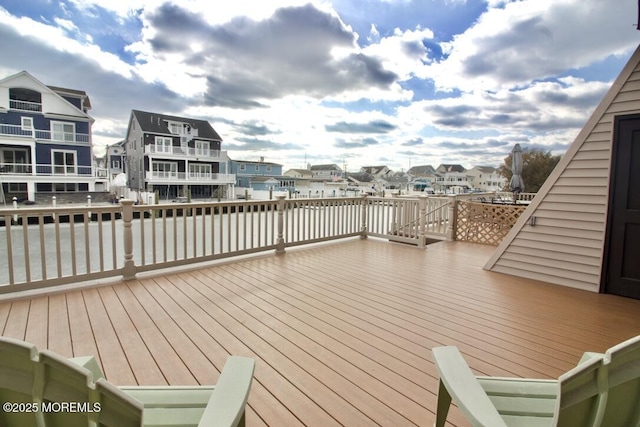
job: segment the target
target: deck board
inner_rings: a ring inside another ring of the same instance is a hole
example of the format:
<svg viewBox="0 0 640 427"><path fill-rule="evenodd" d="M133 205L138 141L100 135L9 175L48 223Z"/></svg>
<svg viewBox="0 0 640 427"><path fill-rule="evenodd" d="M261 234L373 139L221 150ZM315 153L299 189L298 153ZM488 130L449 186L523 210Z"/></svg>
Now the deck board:
<svg viewBox="0 0 640 427"><path fill-rule="evenodd" d="M247 426L346 425L432 425L435 408L438 380L430 349L439 345L457 345L477 374L553 378L575 365L584 350L601 351L640 332L640 301L570 289L482 270L493 248L460 242L430 244L425 250L371 238L289 249L284 256L264 255L161 275L154 275L106 286L0 302L0 334L34 342L68 357L92 354L99 360L108 379L116 384L214 384L229 354L254 357L257 366L247 412ZM467 426L455 407L449 415L450 425Z"/></svg>

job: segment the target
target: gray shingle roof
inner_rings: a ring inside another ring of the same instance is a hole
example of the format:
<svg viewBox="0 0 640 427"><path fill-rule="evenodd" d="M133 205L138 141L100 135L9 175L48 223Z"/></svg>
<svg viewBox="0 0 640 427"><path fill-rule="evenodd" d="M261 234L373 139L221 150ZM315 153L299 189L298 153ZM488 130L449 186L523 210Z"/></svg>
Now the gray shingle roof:
<svg viewBox="0 0 640 427"><path fill-rule="evenodd" d="M194 129L198 129L198 138L217 140L222 141L220 135L216 132L208 121L183 117L173 116L164 114L154 113L137 110L132 110L132 113L136 118L140 126L144 132L166 134L170 132L165 121L175 121L189 124Z"/></svg>

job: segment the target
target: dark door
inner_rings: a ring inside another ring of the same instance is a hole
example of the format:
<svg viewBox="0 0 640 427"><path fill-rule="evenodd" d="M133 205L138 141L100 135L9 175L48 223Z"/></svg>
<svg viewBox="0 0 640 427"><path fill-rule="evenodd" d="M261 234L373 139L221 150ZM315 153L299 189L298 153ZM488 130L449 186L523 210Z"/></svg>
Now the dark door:
<svg viewBox="0 0 640 427"><path fill-rule="evenodd" d="M640 299L640 115L628 115L615 117L609 208L605 270L603 275L605 292Z"/></svg>

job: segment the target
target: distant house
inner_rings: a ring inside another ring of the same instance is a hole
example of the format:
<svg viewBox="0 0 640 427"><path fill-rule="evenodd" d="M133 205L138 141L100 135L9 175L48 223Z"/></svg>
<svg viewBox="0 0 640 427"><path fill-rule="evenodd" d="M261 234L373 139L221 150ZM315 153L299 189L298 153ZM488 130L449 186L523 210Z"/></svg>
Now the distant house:
<svg viewBox="0 0 640 427"><path fill-rule="evenodd" d="M308 179L308 180L312 179L313 175L313 174L310 169L290 169L285 172L284 173L285 176L293 178L304 179Z"/></svg>
<svg viewBox="0 0 640 427"><path fill-rule="evenodd" d="M231 173L235 175L236 179L236 184L238 187L251 188L258 190L267 190L271 189L280 190L280 182L282 178L282 164L267 162L262 158L258 161L231 160L230 165ZM271 179L265 179L266 176Z"/></svg>
<svg viewBox="0 0 640 427"><path fill-rule="evenodd" d="M57 193L96 191L96 182L106 182L103 178L94 176L91 130L94 120L88 113L92 106L85 91L51 86L47 86L25 71L16 74L0 80L0 180L2 187L0 193L8 199L14 197L36 202L36 195L45 193L49 197Z"/></svg>
<svg viewBox="0 0 640 427"><path fill-rule="evenodd" d="M117 176L122 173L126 173L125 152L124 150L125 140L123 140L111 145L106 147L106 166L108 170L109 178L111 181Z"/></svg>
<svg viewBox="0 0 640 427"><path fill-rule="evenodd" d="M487 192L503 191L507 184L507 180L499 173L497 168L489 166L476 166L466 171L467 179L471 187Z"/></svg>
<svg viewBox="0 0 640 427"><path fill-rule="evenodd" d="M457 164L442 164L436 169L435 178L432 184L434 189L439 192L448 193L456 193L463 192L472 187L471 186L467 179L466 169L462 166Z"/></svg>
<svg viewBox="0 0 640 427"><path fill-rule="evenodd" d="M375 190L375 186L376 182L373 176L367 173L361 171L357 173L346 173L346 178L347 184L349 189L356 189L363 192L371 192Z"/></svg>
<svg viewBox="0 0 640 427"><path fill-rule="evenodd" d="M393 172L386 166L365 166L360 169L360 173L365 173L371 175L375 179L384 179Z"/></svg>
<svg viewBox="0 0 640 427"><path fill-rule="evenodd" d="M640 299L640 214L640 96L640 47L638 47L611 87L535 197L484 267L489 270L595 292L603 292Z"/></svg>
<svg viewBox="0 0 640 427"><path fill-rule="evenodd" d="M408 175L415 178L420 177L434 177L436 170L430 165L422 165L418 166L414 166L410 168L407 172Z"/></svg>
<svg viewBox="0 0 640 427"><path fill-rule="evenodd" d="M461 173L466 171L466 170L462 165L456 164L443 164L439 165L435 172L442 174L447 173Z"/></svg>
<svg viewBox="0 0 640 427"><path fill-rule="evenodd" d="M130 188L137 191L158 192L161 199L172 199L190 193L192 198L213 198L217 190L226 191L235 183L235 178L229 171L229 160L226 152L221 150L221 138L208 121L137 110L132 110L125 142L127 173Z"/></svg>
<svg viewBox="0 0 640 427"><path fill-rule="evenodd" d="M410 186L411 178L408 174L401 172L393 173L388 174L386 178L385 177L386 184L385 188L389 189L408 190Z"/></svg>
<svg viewBox="0 0 640 427"><path fill-rule="evenodd" d="M317 181L337 181L342 180L343 176L343 171L338 165L334 164L324 164L320 165L313 165L309 168L312 174L312 180Z"/></svg>

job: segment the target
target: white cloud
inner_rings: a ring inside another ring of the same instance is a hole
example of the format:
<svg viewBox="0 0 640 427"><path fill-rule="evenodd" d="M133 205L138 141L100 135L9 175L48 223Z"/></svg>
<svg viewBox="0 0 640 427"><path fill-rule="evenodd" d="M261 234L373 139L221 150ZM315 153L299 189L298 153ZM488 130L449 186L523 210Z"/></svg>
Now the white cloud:
<svg viewBox="0 0 640 427"><path fill-rule="evenodd" d="M490 2L490 9L480 17L477 23L448 43L443 44L443 50L448 56L445 60L429 67L429 74L439 89L446 90L458 89L466 91L477 90L496 90L529 84L531 80L554 76L568 69L585 67L610 55L627 54L637 43L635 29L625 23L629 21L628 8L612 7L610 3L597 0L524 0L505 4L503 8L494 7L501 2Z"/></svg>

